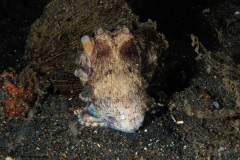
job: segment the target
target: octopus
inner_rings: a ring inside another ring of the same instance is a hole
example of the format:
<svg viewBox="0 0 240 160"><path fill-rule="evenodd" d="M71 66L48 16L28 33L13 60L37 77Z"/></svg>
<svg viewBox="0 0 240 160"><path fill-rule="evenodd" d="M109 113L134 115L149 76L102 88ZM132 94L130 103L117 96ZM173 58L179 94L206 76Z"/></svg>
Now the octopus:
<svg viewBox="0 0 240 160"><path fill-rule="evenodd" d="M75 76L79 77L85 89L80 93L79 97L83 100L88 102L88 104L83 110L81 109L75 110L74 113L78 115L79 120L82 125L94 127L97 126L106 126L123 132L132 133L139 129L142 125L144 120L146 105L145 103L146 99L146 87L144 78L141 76L142 60L138 44L134 39L133 35L127 27L123 27L112 32L107 31L102 28L98 28L93 30L94 37L84 36L81 39L84 51L76 60L77 68L74 72ZM89 98L84 98L83 94L89 94Z"/></svg>

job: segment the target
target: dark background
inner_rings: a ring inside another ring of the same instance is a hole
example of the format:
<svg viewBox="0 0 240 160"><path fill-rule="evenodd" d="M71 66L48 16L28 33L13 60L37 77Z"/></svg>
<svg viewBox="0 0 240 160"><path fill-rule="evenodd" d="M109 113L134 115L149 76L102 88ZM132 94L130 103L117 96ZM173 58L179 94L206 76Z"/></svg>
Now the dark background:
<svg viewBox="0 0 240 160"><path fill-rule="evenodd" d="M23 67L23 62L22 64L23 59L25 44L28 34L30 30L29 27L36 19L40 17L43 12L44 6L50 1L48 0L1 0L0 3L0 61L1 59L0 67L0 71L7 70L11 67L20 72Z"/></svg>

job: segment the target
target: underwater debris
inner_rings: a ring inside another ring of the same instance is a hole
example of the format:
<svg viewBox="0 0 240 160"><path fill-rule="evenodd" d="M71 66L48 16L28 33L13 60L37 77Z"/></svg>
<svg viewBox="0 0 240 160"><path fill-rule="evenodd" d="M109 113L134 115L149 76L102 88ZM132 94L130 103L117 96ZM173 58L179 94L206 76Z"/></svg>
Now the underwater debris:
<svg viewBox="0 0 240 160"><path fill-rule="evenodd" d="M220 111L215 111L214 115L216 115L216 117L220 117L220 114L222 117L231 116L235 116L239 114L240 104L240 65L236 65L232 60L231 62L231 58L223 54L215 54L219 57L215 58L212 58L211 54L213 54L205 48L195 35L192 34L191 37L192 43L192 47L195 47L195 51L198 55L195 60L201 60L205 61L208 67L207 68L207 72L211 72L212 71L216 73L219 77L221 77L227 91L228 91L233 95L235 96L236 100L235 99L236 105L234 110L222 108ZM217 59L223 59L222 63L218 62ZM217 108L219 107L216 103L212 104ZM207 115L211 114L210 110Z"/></svg>
<svg viewBox="0 0 240 160"><path fill-rule="evenodd" d="M13 72L8 72L4 71L1 75L2 80L3 82L1 90L1 97L0 102L1 106L0 106L2 114L7 117L10 115L10 118L14 118L19 116L20 115L25 115L25 113L30 110L29 109L32 103L36 102L36 100L39 101L40 97L41 97L45 94L44 90L49 86L49 83L45 80L42 81L30 67L25 67L20 74L16 74ZM42 85L43 81L45 85Z"/></svg>
<svg viewBox="0 0 240 160"><path fill-rule="evenodd" d="M5 114L6 113L10 115L14 118L18 116L22 113L27 111L29 108L29 102L33 102L35 99L35 95L29 89L22 86L18 83L18 75L13 73L3 72L1 76L4 80L3 87L5 89L2 94L3 98L2 97L1 104L6 107L2 110L5 110ZM34 77L29 78L31 79L30 82L34 83Z"/></svg>

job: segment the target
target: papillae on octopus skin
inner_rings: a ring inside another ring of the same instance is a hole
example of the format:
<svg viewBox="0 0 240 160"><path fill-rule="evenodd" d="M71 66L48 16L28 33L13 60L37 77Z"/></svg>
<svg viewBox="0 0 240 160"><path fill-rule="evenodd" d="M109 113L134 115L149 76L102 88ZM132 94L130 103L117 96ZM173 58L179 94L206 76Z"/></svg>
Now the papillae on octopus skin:
<svg viewBox="0 0 240 160"><path fill-rule="evenodd" d="M82 92L79 97L83 100L88 102L88 105L83 109L76 110L74 113L78 115L79 121L82 125L94 127L97 126L106 126L123 132L132 133L139 129L144 120L145 112L146 91L145 90L144 80L141 74L141 58L137 44L134 40L134 38L128 28L124 27L113 32L107 31L101 28L98 28L94 30L95 37L83 36L81 40L84 50L80 57L76 59L77 68L75 71L75 76L79 77L85 89ZM90 98L84 98L84 94L88 95Z"/></svg>

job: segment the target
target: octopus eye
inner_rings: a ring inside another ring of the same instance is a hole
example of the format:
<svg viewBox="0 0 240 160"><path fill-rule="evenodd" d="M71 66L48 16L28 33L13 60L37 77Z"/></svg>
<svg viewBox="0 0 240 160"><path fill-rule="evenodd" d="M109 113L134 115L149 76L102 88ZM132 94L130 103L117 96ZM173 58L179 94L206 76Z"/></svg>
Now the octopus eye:
<svg viewBox="0 0 240 160"><path fill-rule="evenodd" d="M94 36L96 36L94 32L93 32L91 36L94 38L96 37Z"/></svg>
<svg viewBox="0 0 240 160"><path fill-rule="evenodd" d="M94 29L92 35L92 37L96 37L96 36L104 33L104 30L100 27L98 27Z"/></svg>
<svg viewBox="0 0 240 160"><path fill-rule="evenodd" d="M123 33L128 34L130 34L131 33L129 29L126 27L125 27L122 29Z"/></svg>

